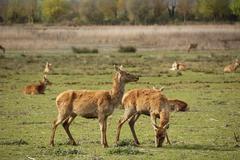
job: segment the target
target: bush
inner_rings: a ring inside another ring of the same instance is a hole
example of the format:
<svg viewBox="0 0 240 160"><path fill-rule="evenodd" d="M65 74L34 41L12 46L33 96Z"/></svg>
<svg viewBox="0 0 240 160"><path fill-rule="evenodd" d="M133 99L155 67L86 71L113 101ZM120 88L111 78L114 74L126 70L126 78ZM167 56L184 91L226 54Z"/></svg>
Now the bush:
<svg viewBox="0 0 240 160"><path fill-rule="evenodd" d="M73 47L72 48L73 53L81 54L82 53L98 53L98 49L90 49L85 47L81 48Z"/></svg>
<svg viewBox="0 0 240 160"><path fill-rule="evenodd" d="M129 53L130 52L134 53L138 50L134 47L132 46L120 46L118 51L124 53Z"/></svg>
<svg viewBox="0 0 240 160"><path fill-rule="evenodd" d="M134 155L143 154L145 153L133 147L115 147L113 148L108 150L108 154L109 154L113 155L111 154L124 155Z"/></svg>

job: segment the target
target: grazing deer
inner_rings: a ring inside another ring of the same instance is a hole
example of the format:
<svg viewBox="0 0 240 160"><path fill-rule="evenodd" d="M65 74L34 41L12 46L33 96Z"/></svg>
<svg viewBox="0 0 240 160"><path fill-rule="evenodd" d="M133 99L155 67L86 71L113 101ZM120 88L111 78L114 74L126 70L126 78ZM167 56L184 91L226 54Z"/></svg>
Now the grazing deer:
<svg viewBox="0 0 240 160"><path fill-rule="evenodd" d="M198 44L196 43L190 43L188 49L188 54L192 49L196 49L198 46Z"/></svg>
<svg viewBox="0 0 240 160"><path fill-rule="evenodd" d="M176 112L180 111L184 112L189 110L188 106L187 108L188 104L185 102L180 100L174 99L176 100L168 100L171 111L176 111Z"/></svg>
<svg viewBox="0 0 240 160"><path fill-rule="evenodd" d="M234 63L226 66L224 68L224 72L227 73L235 72L239 66L240 64L240 62L237 58Z"/></svg>
<svg viewBox="0 0 240 160"><path fill-rule="evenodd" d="M147 115L151 117L152 125L154 129L155 133L155 146L157 147L161 147L166 135L166 137L168 142L170 143L170 142L167 135L166 129L168 128L169 124L169 112L168 99L161 92L161 91L154 89L135 89L127 92L124 96L122 100L122 106L124 107L125 111L123 116L119 121L117 129L116 142L117 143L118 143L122 126L128 119L129 121L129 125L135 142L138 146L139 142L135 132L134 125L137 120L141 114ZM156 118L160 118L160 125L158 126L156 122Z"/></svg>
<svg viewBox="0 0 240 160"><path fill-rule="evenodd" d="M138 81L138 77L129 73L125 71L120 67L115 67L116 72L113 78L113 85L112 90L101 90L97 91L85 90L71 90L65 91L58 95L56 99L56 105L58 110L58 114L57 118L53 123L52 133L50 141L50 145L54 146L54 138L56 129L58 125L62 123L64 129L68 135L70 144L77 145L71 134L69 128L70 125L76 116L81 116L85 118L98 118L99 123L101 132L101 143L104 147L108 147L106 135L107 125L107 119L113 112L115 107L118 106L121 101L124 91L125 84L130 82L134 82Z"/></svg>
<svg viewBox="0 0 240 160"><path fill-rule="evenodd" d="M172 68L170 68L170 70L177 71L183 71L187 69L187 65L183 63L177 63L176 61L172 64Z"/></svg>
<svg viewBox="0 0 240 160"><path fill-rule="evenodd" d="M23 89L23 93L28 94L34 95L37 94L44 94L44 92L46 88L47 85L51 85L52 84L46 77L46 75L44 75L43 80L39 81L39 84L32 84L27 86Z"/></svg>
<svg viewBox="0 0 240 160"><path fill-rule="evenodd" d="M5 49L1 44L0 46L0 50L2 50L3 54L5 53Z"/></svg>
<svg viewBox="0 0 240 160"><path fill-rule="evenodd" d="M52 69L52 64L47 62L45 66L44 73L44 74L48 74Z"/></svg>

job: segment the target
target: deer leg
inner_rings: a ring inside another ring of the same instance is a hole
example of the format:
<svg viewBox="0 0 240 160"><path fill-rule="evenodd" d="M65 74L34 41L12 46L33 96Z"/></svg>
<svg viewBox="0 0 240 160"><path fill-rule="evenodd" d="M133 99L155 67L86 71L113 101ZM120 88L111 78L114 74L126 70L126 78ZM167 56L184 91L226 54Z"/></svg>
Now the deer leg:
<svg viewBox="0 0 240 160"><path fill-rule="evenodd" d="M108 147L108 146L106 138L106 133L107 125L106 121L107 123L107 118L103 117L99 117L99 123L101 134L101 143L105 149L106 148Z"/></svg>
<svg viewBox="0 0 240 160"><path fill-rule="evenodd" d="M63 116L59 114L57 120L54 120L53 122L52 133L50 141L50 145L54 146L54 140L56 129L58 126L60 124L66 119L65 116Z"/></svg>
<svg viewBox="0 0 240 160"><path fill-rule="evenodd" d="M167 133L166 131L166 136L167 142L170 146L171 144L171 143Z"/></svg>
<svg viewBox="0 0 240 160"><path fill-rule="evenodd" d="M154 114L150 114L152 125L154 129L155 133L155 143L156 147L158 143L157 135L157 131L156 126L157 126L156 119L156 115Z"/></svg>
<svg viewBox="0 0 240 160"><path fill-rule="evenodd" d="M76 115L74 115L76 114L72 115L67 119L65 121L62 125L63 125L63 127L69 138L69 144L76 145L76 143L70 132L69 127L72 121L75 119Z"/></svg>
<svg viewBox="0 0 240 160"><path fill-rule="evenodd" d="M134 127L135 123L139 117L140 115L141 114L136 114L134 117L133 115L129 122L129 125L134 139L135 143L135 144L139 145L140 144L136 135Z"/></svg>
<svg viewBox="0 0 240 160"><path fill-rule="evenodd" d="M116 139L116 143L119 141L120 133L122 126L130 117L134 116L134 112L131 110L125 110L123 118L120 119L118 123L117 132Z"/></svg>

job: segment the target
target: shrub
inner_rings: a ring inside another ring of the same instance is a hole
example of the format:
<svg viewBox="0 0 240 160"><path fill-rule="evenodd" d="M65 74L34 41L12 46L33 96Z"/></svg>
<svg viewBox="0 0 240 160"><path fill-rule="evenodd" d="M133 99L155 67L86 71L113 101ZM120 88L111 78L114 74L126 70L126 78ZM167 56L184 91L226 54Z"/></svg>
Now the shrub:
<svg viewBox="0 0 240 160"><path fill-rule="evenodd" d="M73 53L81 54L82 53L98 53L98 49L90 49L85 47L81 48L73 47L72 48Z"/></svg>
<svg viewBox="0 0 240 160"><path fill-rule="evenodd" d="M130 52L134 53L138 50L134 47L132 46L120 46L118 51L124 53L129 53Z"/></svg>

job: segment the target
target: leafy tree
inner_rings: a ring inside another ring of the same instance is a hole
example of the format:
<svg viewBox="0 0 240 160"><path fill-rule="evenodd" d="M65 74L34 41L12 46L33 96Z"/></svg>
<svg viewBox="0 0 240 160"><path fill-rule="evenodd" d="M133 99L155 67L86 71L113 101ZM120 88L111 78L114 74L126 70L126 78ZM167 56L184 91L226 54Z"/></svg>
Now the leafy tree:
<svg viewBox="0 0 240 160"><path fill-rule="evenodd" d="M128 0L127 5L128 17L131 23L138 24L148 24L153 22L154 16L154 4L152 0Z"/></svg>
<svg viewBox="0 0 240 160"><path fill-rule="evenodd" d="M240 18L240 0L233 0L231 4L230 3L230 8L232 12L232 13Z"/></svg>
<svg viewBox="0 0 240 160"><path fill-rule="evenodd" d="M116 20L117 16L117 1L115 0L99 0L98 3L98 7L104 18L104 21L108 22L112 22L112 21Z"/></svg>
<svg viewBox="0 0 240 160"><path fill-rule="evenodd" d="M183 16L184 22L184 24L187 18L191 12L193 8L193 1L191 0L179 0L177 7L177 12L181 15Z"/></svg>
<svg viewBox="0 0 240 160"><path fill-rule="evenodd" d="M117 17L121 22L128 21L130 20L128 20L127 5L127 0L117 0Z"/></svg>
<svg viewBox="0 0 240 160"><path fill-rule="evenodd" d="M230 14L229 3L230 5L230 0L198 0L197 3L198 13L202 16L209 19L212 18L213 18L215 22L215 20L218 19L226 18Z"/></svg>
<svg viewBox="0 0 240 160"><path fill-rule="evenodd" d="M61 20L61 18L65 15L66 15L69 10L69 2L65 0L43 0L42 5L42 13L45 19L49 22L56 22L60 20Z"/></svg>
<svg viewBox="0 0 240 160"><path fill-rule="evenodd" d="M95 0L81 0L80 3L79 14L80 12L80 18L82 22L82 23L89 24L102 24L104 16L101 12L99 8L98 7L97 1Z"/></svg>

